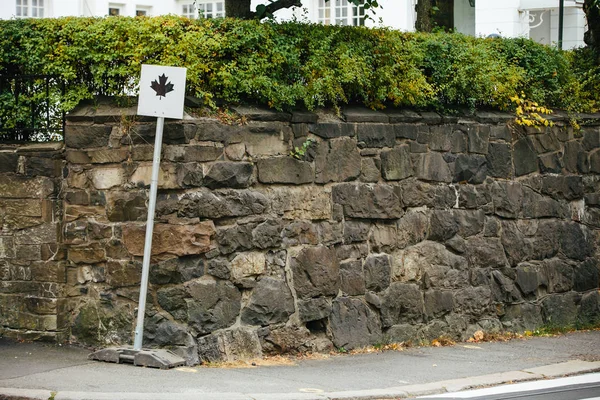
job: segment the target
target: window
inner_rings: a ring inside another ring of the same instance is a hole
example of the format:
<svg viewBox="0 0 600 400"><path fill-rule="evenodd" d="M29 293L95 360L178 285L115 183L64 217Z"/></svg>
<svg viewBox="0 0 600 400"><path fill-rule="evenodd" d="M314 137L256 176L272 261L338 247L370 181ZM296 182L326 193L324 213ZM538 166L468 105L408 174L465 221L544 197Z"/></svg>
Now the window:
<svg viewBox="0 0 600 400"><path fill-rule="evenodd" d="M24 18L26 17L41 18L45 16L45 9L44 5L45 0L16 0L16 17L20 17Z"/></svg>
<svg viewBox="0 0 600 400"><path fill-rule="evenodd" d="M213 1L211 2L198 2L199 15L204 18L221 18L225 16L224 7L224 1Z"/></svg>
<svg viewBox="0 0 600 400"><path fill-rule="evenodd" d="M324 0L318 0L318 22L327 25L333 24L340 25L346 25L363 26L365 18L365 11L362 5L356 6L346 0L331 0L327 2Z"/></svg>
<svg viewBox="0 0 600 400"><path fill-rule="evenodd" d="M182 11L181 15L185 17L191 18L195 18L196 16L194 4L183 4L182 7Z"/></svg>
<svg viewBox="0 0 600 400"><path fill-rule="evenodd" d="M136 16L147 16L151 15L151 11L152 7L146 6L137 6L136 9Z"/></svg>
<svg viewBox="0 0 600 400"><path fill-rule="evenodd" d="M111 16L119 16L120 14L120 8L116 7L109 7L108 11L108 15Z"/></svg>
<svg viewBox="0 0 600 400"><path fill-rule="evenodd" d="M181 15L190 18L218 18L225 17L224 1L220 0L214 1L201 1L197 1L195 5L193 3L187 4L182 4L182 11Z"/></svg>

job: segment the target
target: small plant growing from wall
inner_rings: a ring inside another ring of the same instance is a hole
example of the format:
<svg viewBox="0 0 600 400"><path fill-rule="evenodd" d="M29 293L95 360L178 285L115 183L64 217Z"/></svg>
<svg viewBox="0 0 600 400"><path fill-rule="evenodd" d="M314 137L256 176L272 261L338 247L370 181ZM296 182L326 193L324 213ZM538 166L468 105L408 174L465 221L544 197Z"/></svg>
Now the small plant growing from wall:
<svg viewBox="0 0 600 400"><path fill-rule="evenodd" d="M315 140L309 138L299 147L296 146L290 153L290 156L299 160L303 160L306 155L308 151L315 141Z"/></svg>
<svg viewBox="0 0 600 400"><path fill-rule="evenodd" d="M525 94L522 92L520 96L516 95L510 98L511 101L516 108L515 109L516 116L515 123L518 125L530 127L535 127L538 129L543 126L547 127L555 124L543 116L545 115L551 115L552 110L526 98Z"/></svg>

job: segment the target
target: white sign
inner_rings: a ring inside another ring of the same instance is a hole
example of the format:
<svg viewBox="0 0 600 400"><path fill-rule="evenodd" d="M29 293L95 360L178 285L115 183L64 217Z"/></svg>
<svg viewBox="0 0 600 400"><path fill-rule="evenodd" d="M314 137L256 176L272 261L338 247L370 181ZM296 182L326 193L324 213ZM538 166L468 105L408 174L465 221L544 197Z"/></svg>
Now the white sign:
<svg viewBox="0 0 600 400"><path fill-rule="evenodd" d="M151 65L142 65L140 83L140 87L138 103L138 115L179 119L183 118L186 76L187 69L185 68Z"/></svg>

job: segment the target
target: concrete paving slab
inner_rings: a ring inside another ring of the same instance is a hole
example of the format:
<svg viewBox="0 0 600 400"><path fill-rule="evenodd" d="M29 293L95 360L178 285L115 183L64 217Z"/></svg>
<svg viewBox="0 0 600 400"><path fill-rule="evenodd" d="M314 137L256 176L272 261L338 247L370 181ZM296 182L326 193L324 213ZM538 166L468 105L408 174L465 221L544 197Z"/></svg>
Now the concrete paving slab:
<svg viewBox="0 0 600 400"><path fill-rule="evenodd" d="M335 392L326 394L328 400L373 400L396 399L406 398L409 394L405 391L397 388L388 388L386 389L377 389L362 391Z"/></svg>
<svg viewBox="0 0 600 400"><path fill-rule="evenodd" d="M541 375L546 378L551 377L560 377L575 374L579 374L600 371L600 362L591 362L579 360L571 360L566 362L538 367L525 369L522 371Z"/></svg>
<svg viewBox="0 0 600 400"><path fill-rule="evenodd" d="M0 400L48 400L52 396L52 392L48 390L40 390L20 389L4 388L0 388Z"/></svg>
<svg viewBox="0 0 600 400"><path fill-rule="evenodd" d="M508 383L518 382L545 378L542 375L529 372L519 371L510 371L506 372L472 377L441 382L447 392L454 392L479 387L497 385Z"/></svg>

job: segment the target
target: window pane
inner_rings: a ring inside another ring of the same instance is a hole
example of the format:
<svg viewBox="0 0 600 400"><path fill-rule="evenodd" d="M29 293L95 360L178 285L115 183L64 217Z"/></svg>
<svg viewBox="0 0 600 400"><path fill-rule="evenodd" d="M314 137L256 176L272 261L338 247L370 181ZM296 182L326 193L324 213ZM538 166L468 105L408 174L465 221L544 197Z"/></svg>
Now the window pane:
<svg viewBox="0 0 600 400"><path fill-rule="evenodd" d="M32 7L37 7L37 0L32 0Z"/></svg>
<svg viewBox="0 0 600 400"><path fill-rule="evenodd" d="M136 16L146 16L147 13L146 10L136 10Z"/></svg>
<svg viewBox="0 0 600 400"><path fill-rule="evenodd" d="M111 16L116 16L120 15L120 11L119 8L109 8L109 10L108 14Z"/></svg>

